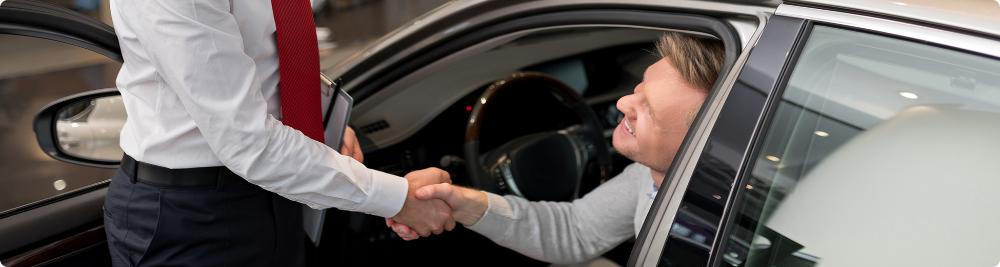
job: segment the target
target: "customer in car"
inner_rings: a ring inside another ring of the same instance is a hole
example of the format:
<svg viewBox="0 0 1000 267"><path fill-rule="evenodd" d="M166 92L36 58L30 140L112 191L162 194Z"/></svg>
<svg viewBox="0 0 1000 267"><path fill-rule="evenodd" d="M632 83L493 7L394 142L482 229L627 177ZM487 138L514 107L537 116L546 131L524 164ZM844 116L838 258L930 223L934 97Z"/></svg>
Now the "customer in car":
<svg viewBox="0 0 1000 267"><path fill-rule="evenodd" d="M425 186L416 191L417 199L442 199L451 206L454 220L502 245L538 260L556 263L579 263L597 257L633 236L637 235L658 188L683 139L723 65L724 49L720 41L685 34L669 32L663 35L657 45L661 59L647 68L642 82L635 87L634 92L619 99L617 106L625 115L613 133L613 145L618 152L635 162L619 174L583 197L572 202L532 202L516 196L503 196L444 183ZM411 240L419 237L408 227L387 219L387 224L404 239Z"/></svg>

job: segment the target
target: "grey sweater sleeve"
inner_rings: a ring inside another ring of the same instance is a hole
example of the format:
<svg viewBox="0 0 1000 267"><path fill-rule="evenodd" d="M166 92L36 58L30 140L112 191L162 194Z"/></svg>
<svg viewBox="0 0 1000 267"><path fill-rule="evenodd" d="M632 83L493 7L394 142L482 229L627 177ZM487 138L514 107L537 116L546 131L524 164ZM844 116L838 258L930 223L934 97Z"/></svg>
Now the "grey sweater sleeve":
<svg viewBox="0 0 1000 267"><path fill-rule="evenodd" d="M633 164L620 174L581 198L572 202L532 202L516 196L500 196L488 193L489 207L485 215L478 221L468 228L489 238L498 244L535 259L553 263L576 263L595 258L634 235L633 219L641 186L650 177L641 177L640 165Z"/></svg>

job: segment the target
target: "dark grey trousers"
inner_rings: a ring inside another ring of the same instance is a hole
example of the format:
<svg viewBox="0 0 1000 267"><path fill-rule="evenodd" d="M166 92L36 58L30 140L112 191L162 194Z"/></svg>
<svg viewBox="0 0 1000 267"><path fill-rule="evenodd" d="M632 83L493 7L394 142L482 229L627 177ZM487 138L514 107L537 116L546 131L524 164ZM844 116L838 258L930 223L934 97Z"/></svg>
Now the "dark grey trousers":
<svg viewBox="0 0 1000 267"><path fill-rule="evenodd" d="M209 188L182 188L158 186L137 182L119 169L112 179L104 207L105 225L113 266L301 266L303 259L304 234L302 226L301 205L262 189L234 175L232 179L220 179L219 185Z"/></svg>

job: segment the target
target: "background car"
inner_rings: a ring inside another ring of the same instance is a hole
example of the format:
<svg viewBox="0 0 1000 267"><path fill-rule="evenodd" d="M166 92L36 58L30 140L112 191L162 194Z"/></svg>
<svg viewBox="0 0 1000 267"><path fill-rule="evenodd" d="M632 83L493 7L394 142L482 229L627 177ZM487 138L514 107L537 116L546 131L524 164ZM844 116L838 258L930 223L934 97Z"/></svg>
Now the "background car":
<svg viewBox="0 0 1000 267"><path fill-rule="evenodd" d="M1000 6L993 2L859 1L562 1L540 1L455 1L422 16L327 73L357 99L351 120L365 149L367 166L395 174L435 165L447 169L458 184L540 200L568 200L588 192L630 162L613 151L607 139L619 116L613 104L639 81L643 69L656 59L652 45L662 31L679 31L719 39L726 46L726 65L676 157L637 239L603 255L617 264L635 266L993 266L999 261L1000 235L994 230L1000 219L993 211L1000 200L991 190L1000 184L993 154L1000 149L1000 140L992 137L1000 125ZM58 134L58 124L82 112L80 103L106 103L117 91L106 88L18 109L40 112L36 119L15 126L36 129L42 158L14 169L76 168L96 174L94 180L74 180L57 195L0 211L0 260L7 266L46 264L53 266L107 265L107 255L100 215L106 181L117 162L69 151L58 144L88 140ZM322 244L308 251L310 265L384 265L413 263L443 265L548 265L511 252L465 229L408 243L398 239L378 217L332 210L327 216ZM111 28L65 10L25 0L0 1L0 33L63 42L121 61ZM513 148L525 148L525 138L539 135L565 137L572 145L538 152L553 156L547 164L519 164ZM489 88L499 81L522 84L495 95ZM565 86L521 79L540 75ZM554 163L568 171L548 173Z"/></svg>

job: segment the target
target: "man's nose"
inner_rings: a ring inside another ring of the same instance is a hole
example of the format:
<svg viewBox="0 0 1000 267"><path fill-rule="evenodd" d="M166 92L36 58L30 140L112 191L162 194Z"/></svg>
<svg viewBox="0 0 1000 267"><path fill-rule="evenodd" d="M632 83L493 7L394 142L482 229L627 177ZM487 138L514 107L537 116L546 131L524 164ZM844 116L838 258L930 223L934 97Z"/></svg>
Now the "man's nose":
<svg viewBox="0 0 1000 267"><path fill-rule="evenodd" d="M616 106L618 110L622 113L626 115L628 115L628 113L631 109L631 104L630 106L632 95L630 94L631 95L626 95L622 97L617 101Z"/></svg>

